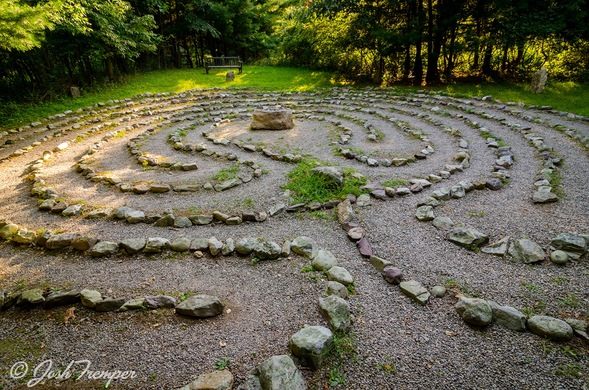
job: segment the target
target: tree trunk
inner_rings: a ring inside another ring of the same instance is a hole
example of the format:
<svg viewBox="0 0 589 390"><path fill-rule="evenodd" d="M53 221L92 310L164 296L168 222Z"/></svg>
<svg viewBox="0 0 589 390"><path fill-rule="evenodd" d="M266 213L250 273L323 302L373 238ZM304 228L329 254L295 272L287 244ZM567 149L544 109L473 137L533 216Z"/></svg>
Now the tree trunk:
<svg viewBox="0 0 589 390"><path fill-rule="evenodd" d="M482 69L482 73L487 76L491 76L492 74L492 59L493 45L489 42L486 47L483 62Z"/></svg>
<svg viewBox="0 0 589 390"><path fill-rule="evenodd" d="M418 16L418 37L415 45L416 47L416 53L415 57L413 74L414 76L414 85L421 85L423 77L423 73L422 48L422 32L424 15L423 14L423 7L422 0L417 0L416 3L417 7L416 12Z"/></svg>

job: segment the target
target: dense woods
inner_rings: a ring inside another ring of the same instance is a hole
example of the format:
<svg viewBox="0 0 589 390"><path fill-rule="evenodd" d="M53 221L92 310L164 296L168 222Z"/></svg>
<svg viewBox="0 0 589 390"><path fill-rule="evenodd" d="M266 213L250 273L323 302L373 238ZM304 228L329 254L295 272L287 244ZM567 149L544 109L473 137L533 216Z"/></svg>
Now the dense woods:
<svg viewBox="0 0 589 390"><path fill-rule="evenodd" d="M383 0L379 1L333 0L185 0L181 1L167 0L0 0L0 93L3 98L41 100L62 94L71 86L89 87L108 81L114 81L131 72L174 67L201 67L206 56L237 55L246 61L303 66L335 70L348 77L376 83L402 82L415 84L447 82L457 78L484 78L522 80L544 65L552 78L587 79L589 75L589 0Z"/></svg>

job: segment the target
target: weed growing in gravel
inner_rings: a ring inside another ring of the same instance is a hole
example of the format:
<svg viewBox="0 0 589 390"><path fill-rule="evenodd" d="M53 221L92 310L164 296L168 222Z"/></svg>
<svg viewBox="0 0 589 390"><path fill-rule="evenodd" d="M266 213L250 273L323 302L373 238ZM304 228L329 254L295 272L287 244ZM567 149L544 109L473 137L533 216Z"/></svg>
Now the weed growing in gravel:
<svg viewBox="0 0 589 390"><path fill-rule="evenodd" d="M313 272L314 270L313 266L310 264L306 264L301 268L301 272L304 273Z"/></svg>
<svg viewBox="0 0 589 390"><path fill-rule="evenodd" d="M474 218L481 218L485 216L486 214L486 212L481 210L469 210L467 213L468 216Z"/></svg>
<svg viewBox="0 0 589 390"><path fill-rule="evenodd" d="M230 167L224 168L218 171L213 177L213 179L220 182L236 178L239 172L239 164L232 164Z"/></svg>
<svg viewBox="0 0 589 390"><path fill-rule="evenodd" d="M569 363L567 364L563 364L558 366L554 372L555 375L560 376L574 378L582 378L583 369L582 365L577 363Z"/></svg>
<svg viewBox="0 0 589 390"><path fill-rule="evenodd" d="M314 219L323 220L329 220L334 218L335 214L322 210L315 210L317 211L312 211L308 213L309 216Z"/></svg>
<svg viewBox="0 0 589 390"><path fill-rule="evenodd" d="M479 297L482 295L477 291L468 286L467 284L451 278L449 278L444 282L444 286L449 290L453 290L454 292L461 293L467 296L472 297Z"/></svg>
<svg viewBox="0 0 589 390"><path fill-rule="evenodd" d="M559 305L575 309L576 308L580 307L581 303L580 299L577 295L573 293L569 293L564 297L560 299L559 300Z"/></svg>
<svg viewBox="0 0 589 390"><path fill-rule="evenodd" d="M527 306L521 309L522 313L529 317L536 315L543 314L546 309L546 302L542 301L543 300L539 300L534 302L531 306Z"/></svg>
<svg viewBox="0 0 589 390"><path fill-rule="evenodd" d="M396 188L399 187L404 186L408 184L408 180L400 178L394 178L396 179L391 179L387 180L382 183L384 187Z"/></svg>
<svg viewBox="0 0 589 390"><path fill-rule="evenodd" d="M532 283L527 282L523 282L525 283L522 283L522 287L524 288L528 291L532 293L538 293L542 291L540 287L540 286L537 285Z"/></svg>
<svg viewBox="0 0 589 390"><path fill-rule="evenodd" d="M338 368L340 367L334 367L330 369L329 374L329 386L332 387L345 386L346 382L346 378L344 373Z"/></svg>
<svg viewBox="0 0 589 390"><path fill-rule="evenodd" d="M222 357L222 358L217 359L214 364L214 368L217 370L224 370L230 367L231 363L230 359L226 357Z"/></svg>
<svg viewBox="0 0 589 390"><path fill-rule="evenodd" d="M397 371L396 367L394 363L391 358L387 358L386 361L378 365L379 368L384 372L388 374L395 374Z"/></svg>
<svg viewBox="0 0 589 390"><path fill-rule="evenodd" d="M248 207L249 208L254 207L255 203L255 200L251 198L247 197L249 198L245 198L242 202L242 206L244 207Z"/></svg>
<svg viewBox="0 0 589 390"><path fill-rule="evenodd" d="M554 285L560 286L564 285L569 282L569 279L567 277L561 276L557 276L551 279L551 283L556 284Z"/></svg>
<svg viewBox="0 0 589 390"><path fill-rule="evenodd" d="M559 170L556 169L552 171L553 172L549 175L548 180L552 188L552 192L559 198L562 199L565 195L564 191L561 184L561 179L562 181L561 175Z"/></svg>
<svg viewBox="0 0 589 390"><path fill-rule="evenodd" d="M313 201L322 203L331 200L344 198L349 194L353 194L357 196L365 192L360 188L366 184L366 179L362 178L354 177L355 170L349 169L344 169L343 173L344 177L344 183L342 187L335 186L326 179L318 175L312 173L312 169L318 166L327 165L316 160L307 158L302 161L292 170L288 174L289 181L283 188L293 191L295 203L307 203Z"/></svg>

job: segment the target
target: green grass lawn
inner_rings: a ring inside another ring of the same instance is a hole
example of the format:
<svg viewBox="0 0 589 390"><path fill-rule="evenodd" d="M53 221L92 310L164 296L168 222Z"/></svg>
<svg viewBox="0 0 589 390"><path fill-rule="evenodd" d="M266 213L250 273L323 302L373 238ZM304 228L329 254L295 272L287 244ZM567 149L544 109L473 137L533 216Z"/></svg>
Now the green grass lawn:
<svg viewBox="0 0 589 390"><path fill-rule="evenodd" d="M66 110L79 108L114 99L121 99L147 92L157 93L162 92L180 92L192 89L217 87L222 88L251 88L260 90L291 91L310 91L323 89L338 85L351 85L328 72L286 67L256 66L244 66L243 74L237 75L234 82L225 82L225 70L211 71L208 75L201 69L185 69L148 72L130 76L121 84L105 87L86 93L78 99L67 98L38 104L27 104L7 103L0 105L0 128L9 128L29 123ZM457 96L481 96L490 95L504 101L513 101L541 105L550 105L557 109L589 116L589 84L582 84L571 82L556 82L550 84L543 94L533 94L527 87L513 84L461 84L432 88ZM416 87L393 87L401 93L415 91Z"/></svg>
<svg viewBox="0 0 589 390"><path fill-rule="evenodd" d="M559 110L576 113L585 116L589 116L589 84L585 83L567 82L553 82L548 85L543 93L537 94L530 91L529 85L513 84L460 84L431 88L433 90L438 90L454 96L471 97L475 96L479 97L490 95L504 102L512 101L515 102L522 102L532 105L542 105L551 106Z"/></svg>

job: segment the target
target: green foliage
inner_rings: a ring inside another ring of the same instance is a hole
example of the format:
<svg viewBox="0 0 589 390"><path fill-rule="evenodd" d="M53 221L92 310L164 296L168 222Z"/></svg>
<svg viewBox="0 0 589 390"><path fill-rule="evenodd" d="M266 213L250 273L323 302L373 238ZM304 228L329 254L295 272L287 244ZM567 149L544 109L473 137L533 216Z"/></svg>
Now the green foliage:
<svg viewBox="0 0 589 390"><path fill-rule="evenodd" d="M560 299L559 300L559 304L562 306L574 309L579 308L581 305L581 300L577 295L573 293L569 293L564 297Z"/></svg>
<svg viewBox="0 0 589 390"><path fill-rule="evenodd" d="M283 188L293 191L294 197L294 203L305 203L313 201L324 202L331 200L344 198L349 194L359 195L364 192L360 187L366 184L366 179L361 179L353 177L353 170L344 170L344 183L342 187L335 186L327 180L319 175L313 174L312 169L321 165L327 165L313 159L307 158L302 161L292 170L288 174L289 181Z"/></svg>
<svg viewBox="0 0 589 390"><path fill-rule="evenodd" d="M568 363L560 365L555 369L554 374L558 376L573 378L581 378L583 375L583 366L578 363Z"/></svg>
<svg viewBox="0 0 589 390"><path fill-rule="evenodd" d="M383 182L382 185L385 187L396 188L404 186L408 184L408 180L400 178L393 178L395 179L390 179Z"/></svg>
<svg viewBox="0 0 589 390"><path fill-rule="evenodd" d="M53 18L54 10L51 3L39 4L32 6L17 0L0 0L0 49L11 51L26 51L40 46L44 39L46 31L54 28Z"/></svg>
<svg viewBox="0 0 589 390"><path fill-rule="evenodd" d="M235 163L230 166L226 168L224 168L218 171L213 177L213 179L220 182L236 178L238 174L240 169L240 165L237 163Z"/></svg>
<svg viewBox="0 0 589 390"><path fill-rule="evenodd" d="M224 370L230 367L231 363L230 359L226 357L222 357L222 358L217 359L214 364L215 369L218 370Z"/></svg>

